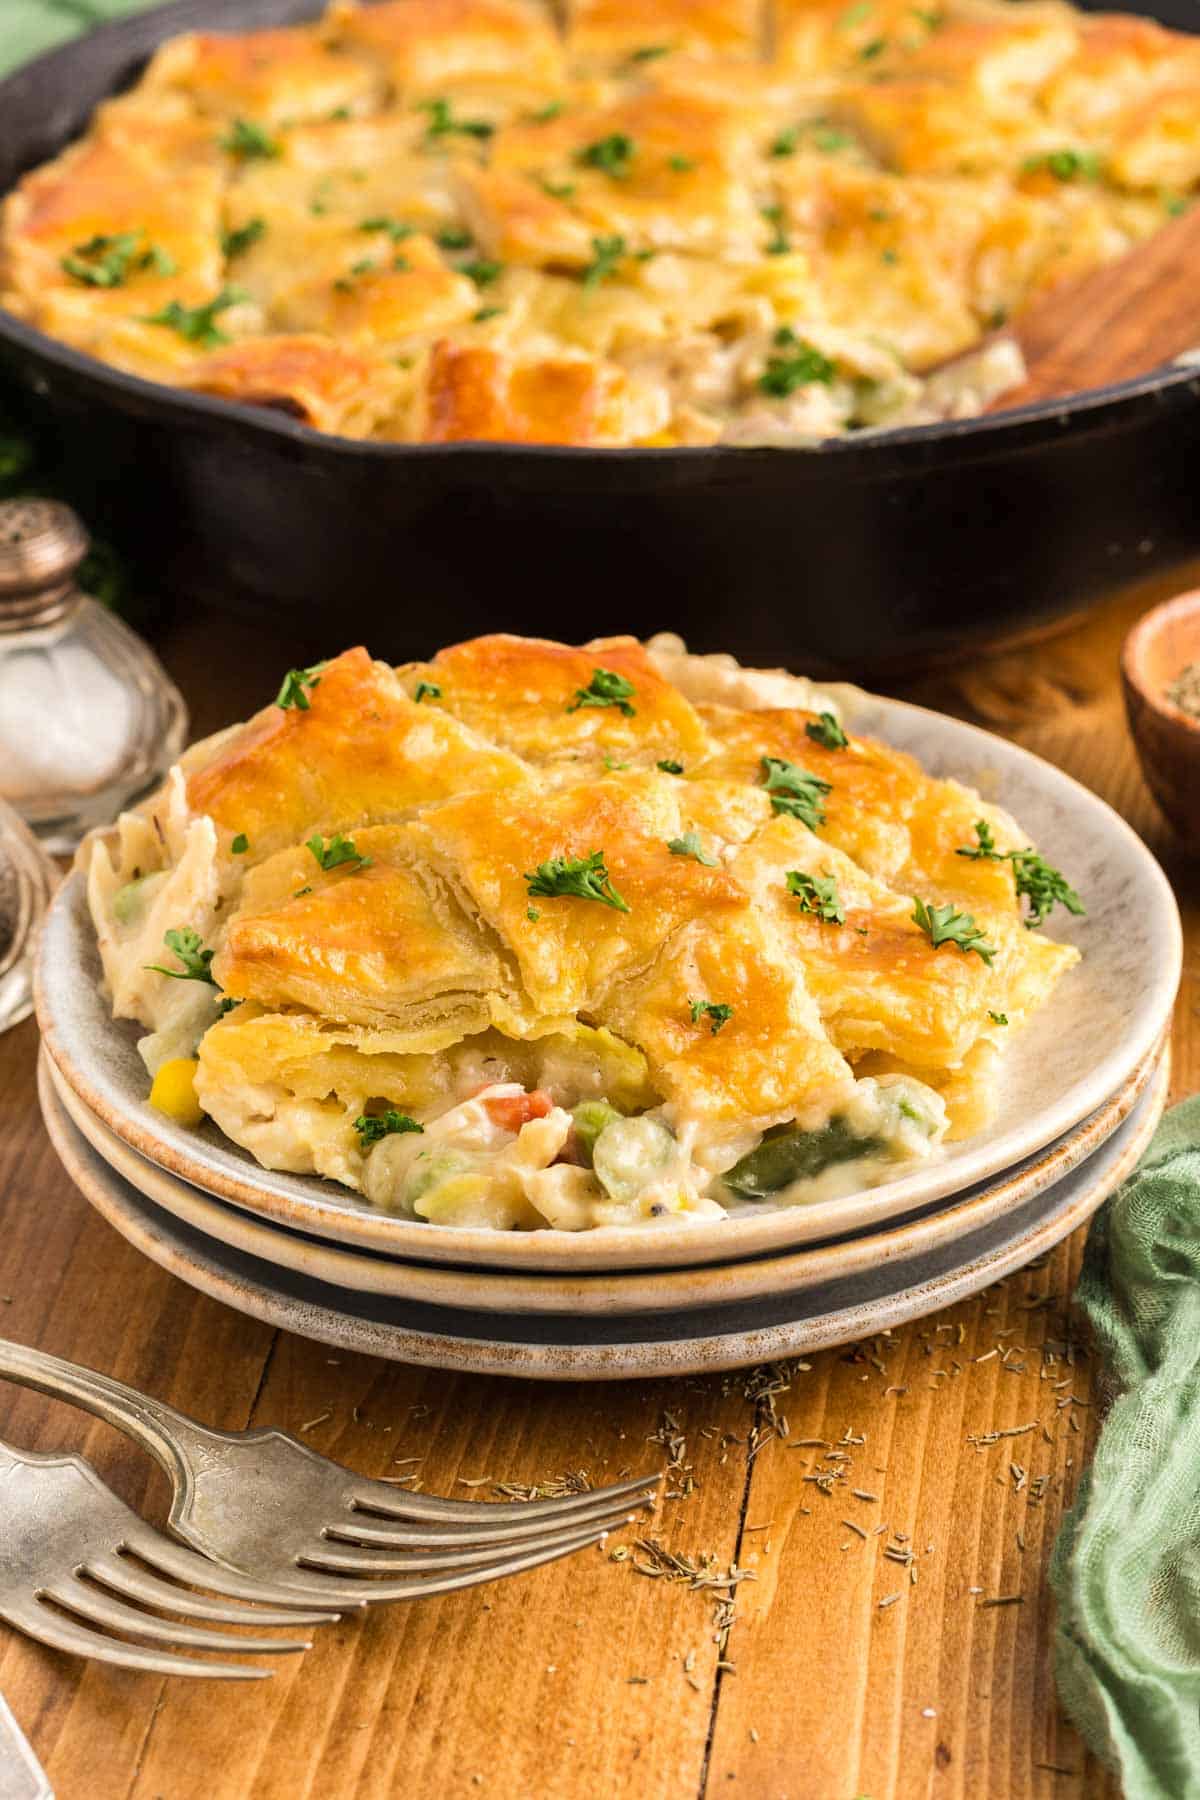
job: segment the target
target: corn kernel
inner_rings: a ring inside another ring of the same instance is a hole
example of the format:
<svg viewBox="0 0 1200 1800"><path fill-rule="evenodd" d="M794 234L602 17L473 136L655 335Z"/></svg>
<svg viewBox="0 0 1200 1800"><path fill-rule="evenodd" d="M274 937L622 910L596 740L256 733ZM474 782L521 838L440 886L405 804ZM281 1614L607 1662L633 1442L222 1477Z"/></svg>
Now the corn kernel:
<svg viewBox="0 0 1200 1800"><path fill-rule="evenodd" d="M149 1097L150 1104L166 1116L186 1127L197 1127L204 1115L196 1093L194 1077L199 1063L193 1058L174 1058L162 1064L154 1077Z"/></svg>

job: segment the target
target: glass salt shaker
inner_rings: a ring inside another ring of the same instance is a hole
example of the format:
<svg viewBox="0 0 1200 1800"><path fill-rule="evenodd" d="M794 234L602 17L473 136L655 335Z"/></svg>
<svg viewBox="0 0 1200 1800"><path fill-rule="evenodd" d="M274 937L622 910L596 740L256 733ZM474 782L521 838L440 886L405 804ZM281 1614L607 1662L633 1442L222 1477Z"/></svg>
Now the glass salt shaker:
<svg viewBox="0 0 1200 1800"><path fill-rule="evenodd" d="M59 876L56 866L13 809L0 799L0 1034L23 1019L32 1011L32 969L34 948L38 929Z"/></svg>
<svg viewBox="0 0 1200 1800"><path fill-rule="evenodd" d="M149 648L116 615L80 590L75 577L90 543L81 521L69 507L54 500L22 499L0 502L0 790L52 852L68 854L90 828L110 822L120 809L150 789L179 754L186 731L186 710L178 692Z"/></svg>

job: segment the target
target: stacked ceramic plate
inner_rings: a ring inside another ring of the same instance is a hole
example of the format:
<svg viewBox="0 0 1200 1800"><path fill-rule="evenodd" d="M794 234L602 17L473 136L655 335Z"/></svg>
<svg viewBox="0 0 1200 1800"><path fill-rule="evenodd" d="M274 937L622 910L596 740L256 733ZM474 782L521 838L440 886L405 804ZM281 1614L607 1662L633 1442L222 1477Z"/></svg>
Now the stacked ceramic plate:
<svg viewBox="0 0 1200 1800"><path fill-rule="evenodd" d="M1008 1054L991 1126L918 1170L860 1195L798 1207L746 1202L722 1220L685 1226L521 1232L435 1226L374 1212L349 1192L317 1178L268 1172L210 1126L190 1132L150 1109L135 1027L112 1022L101 990L99 960L78 874L59 890L43 936L38 1012L45 1042L40 1088L46 1123L67 1170L98 1211L150 1258L211 1295L264 1320L339 1346L427 1364L538 1377L609 1378L726 1368L854 1339L950 1304L1040 1255L1087 1218L1133 1167L1158 1121L1169 1076L1165 1042L1181 964L1177 908L1162 872L1133 832L1095 796L1020 749L953 720L863 695L849 703L850 725L914 753L932 773L965 781L1013 812L1086 899L1087 916L1068 923L1084 957Z"/></svg>

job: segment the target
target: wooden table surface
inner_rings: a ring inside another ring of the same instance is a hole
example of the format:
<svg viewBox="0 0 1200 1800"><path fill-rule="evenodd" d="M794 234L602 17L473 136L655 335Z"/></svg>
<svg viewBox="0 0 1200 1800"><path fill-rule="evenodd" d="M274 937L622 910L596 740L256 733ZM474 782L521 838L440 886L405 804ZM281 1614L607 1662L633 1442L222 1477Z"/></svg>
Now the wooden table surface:
<svg viewBox="0 0 1200 1800"><path fill-rule="evenodd" d="M33 1096L36 1035L31 1022L0 1041L0 1331L118 1375L219 1426L280 1425L367 1474L412 1476L431 1492L487 1498L491 1482L541 1483L582 1468L596 1484L673 1460L670 1494L636 1534L514 1580L337 1624L265 1684L203 1686L74 1662L0 1629L0 1684L64 1800L380 1800L390 1796L509 1800L650 1800L737 1795L758 1800L1095 1800L1118 1792L1057 1710L1052 1674L1053 1607L1046 1577L1050 1549L1094 1440L1093 1372L1066 1317L1083 1235L977 1298L874 1342L763 1370L674 1382L549 1386L429 1372L350 1355L272 1330L208 1300L146 1262L91 1211L57 1166ZM1141 781L1121 712L1116 663L1124 630L1152 599L1200 580L1200 566L1118 597L1063 637L906 684L900 692L1011 734L1103 794L1162 856L1183 906L1188 951L1175 1031L1174 1094L1196 1089L1200 1041L1193 987L1200 879L1171 843ZM283 666L309 651L263 631L238 642L198 620L169 631L160 647L204 732L259 705ZM82 1450L128 1501L161 1518L166 1484L141 1453L102 1425L17 1388L0 1386L0 1434L27 1448ZM681 1557L746 1579L716 1590L639 1572L638 1534ZM980 1447L971 1440L1038 1420L1038 1430ZM1022 1602L986 1608L983 1599L1020 1594Z"/></svg>

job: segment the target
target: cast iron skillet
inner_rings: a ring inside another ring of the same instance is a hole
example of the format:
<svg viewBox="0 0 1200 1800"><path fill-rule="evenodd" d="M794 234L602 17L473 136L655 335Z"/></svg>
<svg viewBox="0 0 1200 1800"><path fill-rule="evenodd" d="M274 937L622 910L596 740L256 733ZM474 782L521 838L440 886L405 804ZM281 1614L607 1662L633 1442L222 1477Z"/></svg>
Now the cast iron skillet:
<svg viewBox="0 0 1200 1800"><path fill-rule="evenodd" d="M1200 450L1200 372L1172 370L1004 415L828 443L816 450L721 448L613 450L481 445L393 446L328 438L285 416L147 383L77 353L0 311L0 355L54 419L68 477L74 463L93 491L92 514L124 548L141 550L160 587L288 611L287 650L365 640L377 654L397 658L497 627L578 639L597 631L681 629L695 649L729 648L752 661L860 671L960 649L967 640L1026 636L1116 584L1200 546L1190 468ZM96 103L133 80L155 45L184 29L250 29L315 16L314 0L178 0L53 51L0 84L0 192L83 130ZM1177 28L1200 28L1199 0L1148 0L1135 8Z"/></svg>

